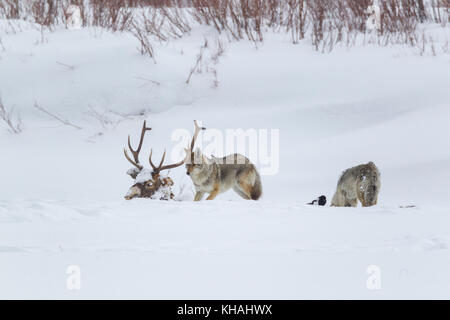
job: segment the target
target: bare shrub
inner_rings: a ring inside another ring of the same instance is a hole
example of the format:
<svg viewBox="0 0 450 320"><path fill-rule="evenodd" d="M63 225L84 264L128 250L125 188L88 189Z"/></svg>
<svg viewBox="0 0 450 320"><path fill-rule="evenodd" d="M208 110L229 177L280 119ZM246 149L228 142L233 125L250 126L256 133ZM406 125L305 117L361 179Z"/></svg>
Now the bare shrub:
<svg viewBox="0 0 450 320"><path fill-rule="evenodd" d="M15 134L18 134L22 132L22 122L20 114L15 113L13 108L8 109L3 103L1 97L0 98L0 118L8 127L9 131Z"/></svg>
<svg viewBox="0 0 450 320"><path fill-rule="evenodd" d="M217 38L216 43L216 49L214 53L212 54L211 59L216 65L219 61L219 58L222 56L225 51L225 49L223 43L220 39L221 38Z"/></svg>
<svg viewBox="0 0 450 320"><path fill-rule="evenodd" d="M194 64L190 71L186 80L186 84L189 84L195 74L200 74L204 73L212 75L212 88L218 88L219 84L217 66L221 57L225 51L224 45L218 37L215 42L209 41L205 39L203 44L200 48L198 53L196 56Z"/></svg>
<svg viewBox="0 0 450 320"><path fill-rule="evenodd" d="M449 42L447 39L446 41L442 46L442 52L446 54L449 53Z"/></svg>
<svg viewBox="0 0 450 320"><path fill-rule="evenodd" d="M76 129L80 130L82 129L81 127L74 124L69 121L58 116L48 111L48 110L41 106L36 102L34 103L34 107L38 110L42 112L48 116L61 123L64 125L72 127Z"/></svg>
<svg viewBox="0 0 450 320"><path fill-rule="evenodd" d="M381 27L382 33L388 33L394 36L396 41L400 43L405 43L415 45L414 36L418 22L417 16L414 9L409 6L409 0L380 0L381 7L383 13L381 17Z"/></svg>
<svg viewBox="0 0 450 320"><path fill-rule="evenodd" d="M21 18L20 13L21 13L19 1L15 0L3 0L1 1L0 2L0 17L2 17L6 19L19 19Z"/></svg>
<svg viewBox="0 0 450 320"><path fill-rule="evenodd" d="M168 32L174 37L181 38L184 34L189 32L191 29L190 23L187 19L183 11L176 5L171 8L167 7L163 7L159 10L161 15L168 21Z"/></svg>
<svg viewBox="0 0 450 320"><path fill-rule="evenodd" d="M127 30L131 22L132 18L132 13L130 8L129 1L123 0L111 0L107 1L103 0L90 0L90 8L92 12L92 18L91 25L96 26L103 27L109 29L113 31L122 31Z"/></svg>
<svg viewBox="0 0 450 320"><path fill-rule="evenodd" d="M67 10L70 5L74 5L79 6L82 25L84 27L90 26L91 25L90 16L90 7L91 9L90 3L85 0L67 0L66 2L62 2L62 10L64 17L64 22L67 23L67 14L68 10Z"/></svg>
<svg viewBox="0 0 450 320"><path fill-rule="evenodd" d="M58 17L58 2L55 0L33 0L31 7L31 13L35 23L39 24L43 26L50 27L57 23Z"/></svg>
<svg viewBox="0 0 450 320"><path fill-rule="evenodd" d="M132 26L130 30L131 34L138 40L140 45L139 50L142 55L147 55L151 57L156 62L155 58L154 57L154 51L153 46L150 41L149 34L145 28L140 24L136 22L132 22L131 25Z"/></svg>
<svg viewBox="0 0 450 320"><path fill-rule="evenodd" d="M57 64L67 69L68 70L72 71L75 70L75 66L63 63L62 62L56 61Z"/></svg>
<svg viewBox="0 0 450 320"><path fill-rule="evenodd" d="M286 29L291 32L291 39L294 44L298 43L300 40L304 39L306 31L307 6L305 0L288 0L287 3L288 4ZM270 25L274 23L271 17L269 24Z"/></svg>
<svg viewBox="0 0 450 320"><path fill-rule="evenodd" d="M425 11L424 15L425 15L430 18L433 22L442 24L445 27L446 23L450 22L450 1L448 0L431 0L429 3L430 8L425 7Z"/></svg>
<svg viewBox="0 0 450 320"><path fill-rule="evenodd" d="M8 19L28 19L50 29L56 24L66 22L68 5L79 5L84 26L97 26L114 31L130 31L140 43L140 52L154 58L153 40L166 41L182 37L190 32L196 24L211 26L220 34L224 34L231 40L251 40L256 46L263 41L266 31L284 31L289 34L292 43L298 43L306 38L310 38L314 49L318 51L328 51L340 43L348 47L354 44L359 35L365 38L368 6L373 5L373 0L22 0L0 0L0 17ZM421 23L429 21L445 26L450 20L450 0L378 0L381 12L380 28L375 32L370 32L369 42L384 45L395 43L407 44L413 47L419 45L420 38L417 26Z"/></svg>
<svg viewBox="0 0 450 320"><path fill-rule="evenodd" d="M186 81L186 84L189 84L194 73L199 71L199 67L201 62L202 61L204 52L208 46L208 42L205 38L204 44L200 47L199 53L197 54L194 66L192 67L189 73L188 77Z"/></svg>
<svg viewBox="0 0 450 320"><path fill-rule="evenodd" d="M161 41L165 41L169 40L169 35L165 31L164 27L165 23L164 18L158 14L157 10L150 8L149 9L143 10L140 13L132 23L132 30L139 28L143 34L151 35L155 37Z"/></svg>
<svg viewBox="0 0 450 320"><path fill-rule="evenodd" d="M116 113L108 109L104 109L100 111L95 108L91 106L89 106L87 112L86 110L86 114L96 120L101 126L104 130L113 129L122 121L128 118L129 118L129 116Z"/></svg>
<svg viewBox="0 0 450 320"><path fill-rule="evenodd" d="M307 0L308 10L310 13L312 21L312 30L311 35L312 39L312 43L316 51L319 50L319 46L324 36L324 28L325 16L327 5L327 0Z"/></svg>
<svg viewBox="0 0 450 320"><path fill-rule="evenodd" d="M1 36L0 38L0 47L4 53L5 50L6 52L6 48L3 42Z"/></svg>
<svg viewBox="0 0 450 320"><path fill-rule="evenodd" d="M266 1L260 0L248 0L244 1L232 0L192 0L194 10L192 13L193 16L199 23L214 26L219 33L226 31L230 34L233 39L240 40L245 38L254 42L259 42L263 40L262 29L266 19L267 10ZM272 3L271 8L279 8ZM276 19L272 15L272 20Z"/></svg>
<svg viewBox="0 0 450 320"><path fill-rule="evenodd" d="M218 38L216 42L216 48L214 52L213 52L211 56L211 60L214 65L218 65L221 56L222 56L225 51L222 41ZM214 66L210 68L210 72L211 72L213 76L213 80L212 87L214 88L218 88L219 86L218 72L216 67Z"/></svg>

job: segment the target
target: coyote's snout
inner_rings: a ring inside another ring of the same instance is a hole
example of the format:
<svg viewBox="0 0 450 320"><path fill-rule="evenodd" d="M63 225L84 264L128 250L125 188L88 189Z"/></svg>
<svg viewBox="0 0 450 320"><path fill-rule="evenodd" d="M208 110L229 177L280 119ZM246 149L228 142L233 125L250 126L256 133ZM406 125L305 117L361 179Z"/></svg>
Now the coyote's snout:
<svg viewBox="0 0 450 320"><path fill-rule="evenodd" d="M221 158L216 158L212 155L211 159L203 155L199 148L193 152L195 141L201 129L194 121L196 127L191 144L190 149L187 149L186 168L186 172L191 178L196 190L194 201L200 201L207 192L209 195L206 200L212 200L220 193L226 192L231 188L244 199L258 200L262 193L262 188L260 176L255 167L246 156L238 154L234 154Z"/></svg>
<svg viewBox="0 0 450 320"><path fill-rule="evenodd" d="M345 170L340 177L338 182L336 191L331 202L331 206L344 207L342 206L351 207L357 207L357 200L359 200L363 207L369 207L377 204L377 200L380 187L380 174L377 168L373 162L369 162L369 163L356 166Z"/></svg>

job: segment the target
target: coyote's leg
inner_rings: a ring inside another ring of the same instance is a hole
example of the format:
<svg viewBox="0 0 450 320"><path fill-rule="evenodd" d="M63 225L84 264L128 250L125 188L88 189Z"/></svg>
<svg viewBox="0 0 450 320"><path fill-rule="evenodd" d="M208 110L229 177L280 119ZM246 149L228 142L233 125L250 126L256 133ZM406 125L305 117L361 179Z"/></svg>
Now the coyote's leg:
<svg viewBox="0 0 450 320"><path fill-rule="evenodd" d="M368 206L365 201L364 197L360 197L362 198L359 198L359 200L361 203L362 207L368 207Z"/></svg>
<svg viewBox="0 0 450 320"><path fill-rule="evenodd" d="M200 201L204 195L204 192L201 192L197 191L194 198L194 201Z"/></svg>
<svg viewBox="0 0 450 320"><path fill-rule="evenodd" d="M366 207L368 206L365 200L365 195L364 190L363 192L359 186L358 187L357 197L360 202L362 206L362 207Z"/></svg>
<svg viewBox="0 0 450 320"><path fill-rule="evenodd" d="M218 190L214 190L214 191L209 194L209 196L205 199L208 200L213 200L218 194L219 193Z"/></svg>
<svg viewBox="0 0 450 320"><path fill-rule="evenodd" d="M357 205L357 195L353 195L352 193L348 192L345 190L341 190L341 195L342 205L345 207L356 207Z"/></svg>
<svg viewBox="0 0 450 320"><path fill-rule="evenodd" d="M354 199L349 200L349 203L351 207L357 207L357 201L358 201L356 198Z"/></svg>
<svg viewBox="0 0 450 320"><path fill-rule="evenodd" d="M207 200L212 200L218 195L219 191L219 185L216 183L213 190L206 199Z"/></svg>
<svg viewBox="0 0 450 320"><path fill-rule="evenodd" d="M361 203L363 207L368 207L377 205L377 199L374 200L373 203L367 203L364 198L359 200L361 201Z"/></svg>
<svg viewBox="0 0 450 320"><path fill-rule="evenodd" d="M242 191L238 185L235 185L233 188L234 191L243 198L247 200L250 200L250 198L246 193Z"/></svg>
<svg viewBox="0 0 450 320"><path fill-rule="evenodd" d="M251 194L253 186L252 184L253 184L252 180L254 180L252 177L253 172L252 171L248 171L246 172L242 172L238 174L236 182L234 187L233 188L241 197L247 200L251 200Z"/></svg>
<svg viewBox="0 0 450 320"><path fill-rule="evenodd" d="M338 188L335 193L332 200L331 206L342 207L350 206L347 199L347 195L345 191Z"/></svg>
<svg viewBox="0 0 450 320"><path fill-rule="evenodd" d="M358 197L363 207L367 207L374 206L377 204L377 199L378 195L376 194L371 193L370 190L363 193L361 193L360 197L358 194Z"/></svg>
<svg viewBox="0 0 450 320"><path fill-rule="evenodd" d="M341 204L339 192L340 191L336 191L332 199L331 206L339 207L342 206Z"/></svg>
<svg viewBox="0 0 450 320"><path fill-rule="evenodd" d="M350 199L346 197L344 199L344 206L347 207L357 207L357 203L358 199L357 198L351 199Z"/></svg>
<svg viewBox="0 0 450 320"><path fill-rule="evenodd" d="M244 199L251 199L251 195L252 185L249 185L251 184L245 182L241 182L239 185L239 188L245 195Z"/></svg>

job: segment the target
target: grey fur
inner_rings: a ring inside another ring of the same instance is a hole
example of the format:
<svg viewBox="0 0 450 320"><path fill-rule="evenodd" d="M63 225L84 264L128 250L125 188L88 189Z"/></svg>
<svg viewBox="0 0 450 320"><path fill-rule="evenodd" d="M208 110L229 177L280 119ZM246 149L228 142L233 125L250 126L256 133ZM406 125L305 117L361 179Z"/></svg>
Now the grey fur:
<svg viewBox="0 0 450 320"><path fill-rule="evenodd" d="M342 207L356 207L358 199L360 201L363 207L369 207L377 204L378 195L380 188L380 174L378 169L373 162L369 162L369 163L356 166L348 169L343 172L338 181L337 188L332 200L331 206Z"/></svg>
<svg viewBox="0 0 450 320"><path fill-rule="evenodd" d="M238 154L234 154L221 158L215 158L209 159L201 154L197 148L193 156L194 164L186 164L187 173L189 174L193 182L196 192L194 201L200 201L205 193L209 193L207 200L212 200L220 193L226 192L231 188L244 199L251 199L255 200L259 199L262 193L262 188L260 176L255 167L245 156Z"/></svg>

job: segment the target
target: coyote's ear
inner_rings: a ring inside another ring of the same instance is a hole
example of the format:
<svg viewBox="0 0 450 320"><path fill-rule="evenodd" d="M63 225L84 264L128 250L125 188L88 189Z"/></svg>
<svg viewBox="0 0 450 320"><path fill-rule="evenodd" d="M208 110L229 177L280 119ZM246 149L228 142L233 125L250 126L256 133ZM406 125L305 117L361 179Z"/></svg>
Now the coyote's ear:
<svg viewBox="0 0 450 320"><path fill-rule="evenodd" d="M213 162L218 163L220 159L216 157L213 155L211 155L211 162Z"/></svg>
<svg viewBox="0 0 450 320"><path fill-rule="evenodd" d="M209 164L213 163L214 159L210 159L207 157L203 155L203 157L202 155L203 161L205 164Z"/></svg>

